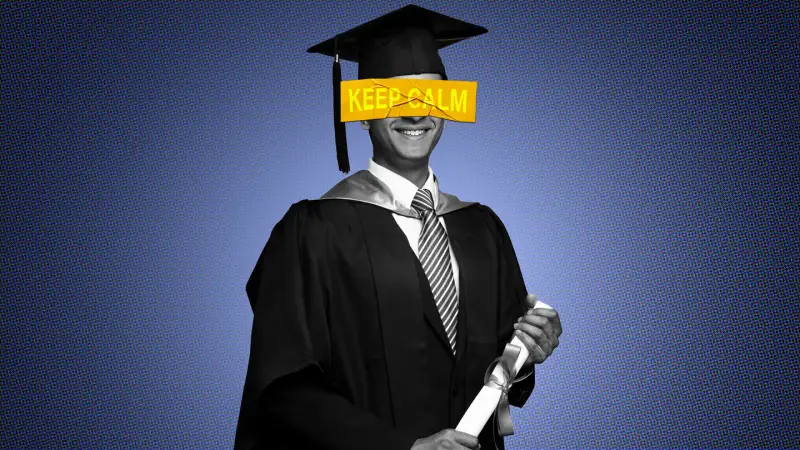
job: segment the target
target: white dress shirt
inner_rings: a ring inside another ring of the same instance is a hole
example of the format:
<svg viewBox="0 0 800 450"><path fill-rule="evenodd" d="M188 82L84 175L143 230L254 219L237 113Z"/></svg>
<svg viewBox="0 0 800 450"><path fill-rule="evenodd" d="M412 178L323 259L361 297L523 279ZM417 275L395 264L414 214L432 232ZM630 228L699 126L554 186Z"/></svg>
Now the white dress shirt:
<svg viewBox="0 0 800 450"><path fill-rule="evenodd" d="M387 185L395 199L402 205L409 209L418 189L415 184L403 177L380 165L370 158L368 168L370 172L382 182ZM419 258L418 248L420 235L422 228L422 220L393 213L393 217L405 235L414 254ZM434 208L438 207L438 185L434 180L433 173L429 166L429 175L422 188L427 189L433 194ZM459 268L448 236L448 247L457 296L459 292ZM439 222L447 232L446 226L443 218L438 216Z"/></svg>

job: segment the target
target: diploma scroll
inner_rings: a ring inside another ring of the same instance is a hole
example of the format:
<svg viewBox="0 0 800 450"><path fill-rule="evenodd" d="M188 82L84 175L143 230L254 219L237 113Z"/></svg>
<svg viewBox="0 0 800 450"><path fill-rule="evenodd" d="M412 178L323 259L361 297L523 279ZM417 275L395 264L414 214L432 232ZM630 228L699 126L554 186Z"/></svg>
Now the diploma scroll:
<svg viewBox="0 0 800 450"><path fill-rule="evenodd" d="M505 394L504 389L509 387L514 382L513 378L519 371L529 356L529 351L519 338L515 335L504 351L504 356L513 355L517 356L511 368L509 363L507 367L503 366L502 361L495 366L489 379L479 392L469 407L455 430L467 433L473 436L478 436L493 413L504 399ZM537 300L534 308L552 309L549 305ZM513 434L513 429L508 419L510 430L504 434Z"/></svg>

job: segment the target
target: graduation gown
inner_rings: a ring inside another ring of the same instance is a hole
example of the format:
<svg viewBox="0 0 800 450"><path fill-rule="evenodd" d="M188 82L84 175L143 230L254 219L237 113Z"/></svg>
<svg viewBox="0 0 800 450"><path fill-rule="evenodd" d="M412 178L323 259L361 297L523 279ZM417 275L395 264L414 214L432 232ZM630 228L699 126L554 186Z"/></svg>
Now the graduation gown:
<svg viewBox="0 0 800 450"><path fill-rule="evenodd" d="M483 384L484 373L512 336L514 321L525 313L527 292L509 236L501 221L488 206L466 202L440 192L437 214L443 215L451 245L459 265L459 305L456 356L452 353L424 271L391 213L413 216L417 214L394 201L387 187L368 171L359 171L338 184L319 200L304 200L294 204L273 230L246 287L254 314L250 356L235 441L235 449L410 449L415 440L455 426ZM510 403L521 408L535 384L532 375L509 390ZM494 428L489 422L479 437L482 445L492 447Z"/></svg>

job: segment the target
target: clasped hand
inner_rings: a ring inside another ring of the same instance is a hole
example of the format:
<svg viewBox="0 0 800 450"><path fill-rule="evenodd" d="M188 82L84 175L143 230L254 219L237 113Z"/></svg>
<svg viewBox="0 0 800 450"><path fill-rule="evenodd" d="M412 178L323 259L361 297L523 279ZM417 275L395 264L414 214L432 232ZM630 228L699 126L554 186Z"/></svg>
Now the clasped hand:
<svg viewBox="0 0 800 450"><path fill-rule="evenodd" d="M450 429L445 429L429 437L417 440L411 450L477 450L481 448L477 438L466 433Z"/></svg>
<svg viewBox="0 0 800 450"><path fill-rule="evenodd" d="M553 309L539 308L533 309L536 302L536 296L530 293L525 299L529 310L526 314L519 318L514 325L515 335L525 344L530 354L523 367L544 362L553 352L559 344L559 337L563 331L558 313Z"/></svg>

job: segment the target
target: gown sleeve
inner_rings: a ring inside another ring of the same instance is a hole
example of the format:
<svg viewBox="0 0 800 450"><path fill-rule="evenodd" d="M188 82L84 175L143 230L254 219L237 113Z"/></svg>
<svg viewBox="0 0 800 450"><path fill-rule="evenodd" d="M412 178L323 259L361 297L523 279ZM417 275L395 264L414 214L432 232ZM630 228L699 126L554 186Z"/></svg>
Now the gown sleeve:
<svg viewBox="0 0 800 450"><path fill-rule="evenodd" d="M331 290L324 266L326 260L325 223L307 200L293 205L274 229L257 263L246 288L254 314L249 361L234 447L238 449L267 448L386 449L409 450L416 438L393 429L368 411L355 405L335 391L328 382L325 375L331 364L331 344L326 315L327 301L325 294Z"/></svg>
<svg viewBox="0 0 800 450"><path fill-rule="evenodd" d="M499 344L498 355L501 353L506 343L510 342L514 332L513 325L519 317L525 314L527 309L526 302L527 290L511 240L503 223L489 206L481 205L485 210L490 218L489 225L495 236L499 257L499 296L500 302L498 318L498 340ZM533 365L528 370L531 374L526 378L512 385L508 394L509 404L518 407L523 407L535 386L535 369ZM525 369L524 369L518 376L526 375Z"/></svg>

